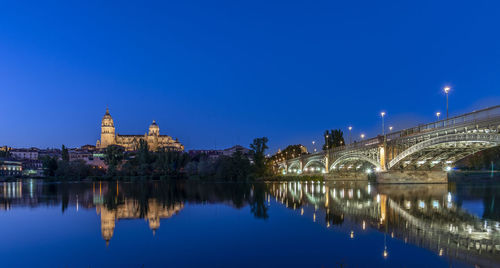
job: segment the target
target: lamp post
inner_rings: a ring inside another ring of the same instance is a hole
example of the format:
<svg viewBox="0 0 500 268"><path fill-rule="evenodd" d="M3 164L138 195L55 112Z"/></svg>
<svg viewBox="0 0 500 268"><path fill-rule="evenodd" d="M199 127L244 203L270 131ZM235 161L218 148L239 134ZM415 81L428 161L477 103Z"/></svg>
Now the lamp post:
<svg viewBox="0 0 500 268"><path fill-rule="evenodd" d="M352 143L351 138L351 134L352 126L350 126L348 127L349 133L349 144L351 144Z"/></svg>
<svg viewBox="0 0 500 268"><path fill-rule="evenodd" d="M328 152L329 146L328 142L329 138L328 140L329 135L327 134L325 135L326 139L326 148Z"/></svg>
<svg viewBox="0 0 500 268"><path fill-rule="evenodd" d="M384 117L386 113L384 112L379 113L381 114L382 120L382 135L385 135L384 121Z"/></svg>
<svg viewBox="0 0 500 268"><path fill-rule="evenodd" d="M436 112L437 121L439 121L439 120L441 113L440 112Z"/></svg>
<svg viewBox="0 0 500 268"><path fill-rule="evenodd" d="M361 134L360 136L363 141L365 137L365 134Z"/></svg>
<svg viewBox="0 0 500 268"><path fill-rule="evenodd" d="M315 141L312 141L313 148L314 152L316 152Z"/></svg>
<svg viewBox="0 0 500 268"><path fill-rule="evenodd" d="M389 128L390 133L391 132L392 132L393 127L391 125Z"/></svg>
<svg viewBox="0 0 500 268"><path fill-rule="evenodd" d="M448 109L449 110L448 100L449 92L451 88L449 86L445 86L447 87L444 87L444 91L446 95L446 119L448 119L449 113Z"/></svg>

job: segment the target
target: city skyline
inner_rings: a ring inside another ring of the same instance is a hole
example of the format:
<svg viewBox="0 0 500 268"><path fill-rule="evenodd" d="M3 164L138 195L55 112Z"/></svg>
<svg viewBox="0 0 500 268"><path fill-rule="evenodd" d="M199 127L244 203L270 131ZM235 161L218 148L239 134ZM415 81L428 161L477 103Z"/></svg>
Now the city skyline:
<svg viewBox="0 0 500 268"><path fill-rule="evenodd" d="M269 137L270 154L289 144L304 144L312 151L312 140L316 141L319 150L323 142L322 135L325 129L343 129L345 138L348 126L353 126L353 140L363 133L369 138L381 133L380 112L385 111L385 125L395 130L436 120L436 113L440 111L442 120L446 114L446 98L443 88L450 85L449 102L451 116L499 104L500 38L494 34L498 20L495 15L500 7L498 3L490 3L487 8L448 1L437 3L366 3L362 5L346 3L318 3L307 5L296 2L287 5L258 2L248 5L222 2L211 5L202 2L168 4L156 3L140 6L128 4L73 4L55 1L52 5L8 3L0 13L0 48L0 86L2 95L7 101L0 105L0 146L25 147L59 147L63 144L72 147L95 143L100 133L99 122L107 106L113 112L120 134L143 133L145 124L156 120L169 135L176 137L189 149L228 148L237 143L246 147L255 137Z"/></svg>

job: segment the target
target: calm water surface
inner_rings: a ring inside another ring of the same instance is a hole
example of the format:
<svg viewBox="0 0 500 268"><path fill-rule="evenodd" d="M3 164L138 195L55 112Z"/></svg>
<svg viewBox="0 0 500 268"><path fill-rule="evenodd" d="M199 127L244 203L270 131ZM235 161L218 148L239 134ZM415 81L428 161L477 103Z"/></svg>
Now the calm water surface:
<svg viewBox="0 0 500 268"><path fill-rule="evenodd" d="M500 188L499 184L486 186L451 184L419 185L373 185L357 182L301 182L245 184L241 183L152 182L140 183L97 182L93 183L51 183L34 180L0 183L0 228L1 232L0 267L476 267L500 267L500 207L497 198Z"/></svg>

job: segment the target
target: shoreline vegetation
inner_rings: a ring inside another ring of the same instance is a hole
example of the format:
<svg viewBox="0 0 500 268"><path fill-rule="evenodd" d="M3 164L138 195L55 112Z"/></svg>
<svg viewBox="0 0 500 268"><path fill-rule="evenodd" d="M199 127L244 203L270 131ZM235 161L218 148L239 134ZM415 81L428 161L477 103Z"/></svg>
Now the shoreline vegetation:
<svg viewBox="0 0 500 268"><path fill-rule="evenodd" d="M322 174L282 175L273 173L273 165L277 159L287 159L302 154L301 145L291 145L284 150L269 158L265 158L265 152L268 148L266 137L253 139L248 154L238 150L231 156L222 155L215 157L203 154L191 156L185 152L167 150L149 151L147 141L141 140L136 151L126 152L123 147L112 145L102 151L107 168L92 166L81 160L70 161L68 150L63 144L61 151L61 157L45 157L41 159L43 164L44 177L28 177L26 178L43 179L49 181L93 181L114 180L129 181L152 180L186 180L215 182L220 181L244 182L285 181L317 181L326 179ZM500 164L500 146L475 153L457 162L455 171L451 175L455 177L479 177L483 176L498 177ZM337 138L329 140L331 144L341 144L343 140L341 131L336 135L324 135ZM2 177L1 180L8 181L26 177ZM325 144L329 142L325 139Z"/></svg>
<svg viewBox="0 0 500 268"><path fill-rule="evenodd" d="M202 154L190 157L187 153L162 149L154 152L149 150L147 142L141 139L136 152L125 152L123 147L112 145L107 147L103 152L107 169L86 164L83 160L70 161L67 148L62 145L61 158L51 157L46 157L42 159L44 171L44 177L38 177L45 180L64 181L120 180L129 180L133 181L144 180L163 180L178 179L204 181L258 181L274 177L272 173L265 155L268 139L264 137L254 139L249 152L245 154L238 150L231 156L222 155L215 158Z"/></svg>

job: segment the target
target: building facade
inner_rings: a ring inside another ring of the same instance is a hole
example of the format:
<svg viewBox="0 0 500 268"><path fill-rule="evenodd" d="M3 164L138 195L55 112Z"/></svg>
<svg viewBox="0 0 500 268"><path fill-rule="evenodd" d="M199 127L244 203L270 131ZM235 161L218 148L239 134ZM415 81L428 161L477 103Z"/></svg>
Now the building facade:
<svg viewBox="0 0 500 268"><path fill-rule="evenodd" d="M18 159L38 160L39 156L39 154L38 150L37 150L33 148L29 149L14 149L10 150L10 153L13 158Z"/></svg>
<svg viewBox="0 0 500 268"><path fill-rule="evenodd" d="M23 171L22 164L22 162L8 159L0 159L0 177L21 176Z"/></svg>
<svg viewBox="0 0 500 268"><path fill-rule="evenodd" d="M110 145L118 145L124 147L128 151L132 151L137 150L140 140L145 140L148 144L149 150L154 151L163 148L170 150L183 151L185 147L176 139L174 140L171 136L165 135L160 135L159 127L154 120L149 128L149 132L143 135L124 135L116 134L113 120L109 112L109 109L106 109L106 113L103 117L101 125L101 139L96 142L96 147L102 149L107 147Z"/></svg>

